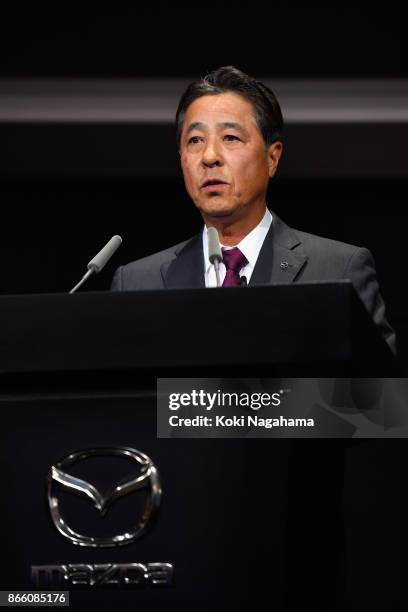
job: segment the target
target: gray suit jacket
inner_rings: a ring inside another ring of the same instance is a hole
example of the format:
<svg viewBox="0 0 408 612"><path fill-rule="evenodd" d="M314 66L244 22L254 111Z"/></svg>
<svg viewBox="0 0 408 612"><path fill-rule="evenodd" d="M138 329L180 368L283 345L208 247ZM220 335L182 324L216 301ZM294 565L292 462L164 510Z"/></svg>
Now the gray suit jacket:
<svg viewBox="0 0 408 612"><path fill-rule="evenodd" d="M350 279L375 323L379 326L390 348L395 353L395 333L386 320L384 303L380 294L372 254L366 249L312 235L290 228L273 213L273 222L262 247L250 281L249 286L279 283L326 281ZM118 268L114 276L111 289L115 291L125 291L159 289L194 288L205 287L202 237L201 233L192 238L168 249Z"/></svg>

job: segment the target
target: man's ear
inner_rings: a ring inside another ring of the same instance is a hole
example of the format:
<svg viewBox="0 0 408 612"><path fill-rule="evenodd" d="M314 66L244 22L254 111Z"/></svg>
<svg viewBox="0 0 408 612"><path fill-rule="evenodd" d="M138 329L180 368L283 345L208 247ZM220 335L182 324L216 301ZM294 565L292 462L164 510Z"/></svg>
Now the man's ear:
<svg viewBox="0 0 408 612"><path fill-rule="evenodd" d="M268 161L269 177L272 178L276 172L283 149L283 145L281 141L276 141L270 145L267 152L268 156Z"/></svg>

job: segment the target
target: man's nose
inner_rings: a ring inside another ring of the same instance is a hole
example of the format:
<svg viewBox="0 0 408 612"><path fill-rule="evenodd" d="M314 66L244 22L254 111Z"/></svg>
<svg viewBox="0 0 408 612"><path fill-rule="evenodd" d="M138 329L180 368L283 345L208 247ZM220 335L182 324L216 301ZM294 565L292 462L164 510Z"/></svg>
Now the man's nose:
<svg viewBox="0 0 408 612"><path fill-rule="evenodd" d="M221 155L216 143L213 139L209 139L207 142L205 147L203 151L202 160L203 165L208 167L219 166L222 162Z"/></svg>

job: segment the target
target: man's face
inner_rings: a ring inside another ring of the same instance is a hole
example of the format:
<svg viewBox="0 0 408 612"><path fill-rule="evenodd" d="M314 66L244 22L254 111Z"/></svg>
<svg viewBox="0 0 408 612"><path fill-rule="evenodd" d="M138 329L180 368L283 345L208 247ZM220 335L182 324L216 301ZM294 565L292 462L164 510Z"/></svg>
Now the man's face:
<svg viewBox="0 0 408 612"><path fill-rule="evenodd" d="M281 153L281 143L275 143L267 150L262 136L256 124L252 104L240 96L233 93L203 96L194 101L188 108L184 120L180 146L181 163L186 189L206 221L216 217L233 221L249 215L255 210L261 210L265 205L265 199L269 178L275 173Z"/></svg>

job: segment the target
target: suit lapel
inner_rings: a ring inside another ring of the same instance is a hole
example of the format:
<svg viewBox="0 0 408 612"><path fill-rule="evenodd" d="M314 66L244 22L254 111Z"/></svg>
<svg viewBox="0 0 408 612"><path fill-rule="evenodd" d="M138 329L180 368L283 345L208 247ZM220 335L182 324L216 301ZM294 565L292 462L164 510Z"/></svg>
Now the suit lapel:
<svg viewBox="0 0 408 612"><path fill-rule="evenodd" d="M304 254L300 240L294 231L280 220L274 212L273 217L273 222L267 234L258 257L253 273L250 280L250 285L261 285L275 283L279 283L288 284L293 282L307 261L307 257Z"/></svg>
<svg viewBox="0 0 408 612"><path fill-rule="evenodd" d="M175 252L176 256L175 258L161 266L161 272L164 284L167 289L196 288L205 287L204 272L204 262L202 244L202 232L195 236L185 245Z"/></svg>

